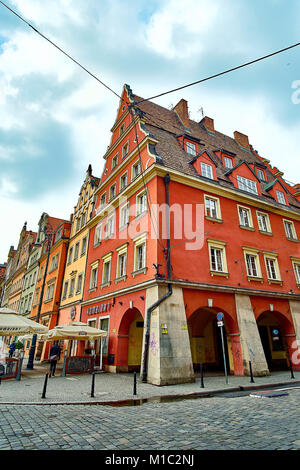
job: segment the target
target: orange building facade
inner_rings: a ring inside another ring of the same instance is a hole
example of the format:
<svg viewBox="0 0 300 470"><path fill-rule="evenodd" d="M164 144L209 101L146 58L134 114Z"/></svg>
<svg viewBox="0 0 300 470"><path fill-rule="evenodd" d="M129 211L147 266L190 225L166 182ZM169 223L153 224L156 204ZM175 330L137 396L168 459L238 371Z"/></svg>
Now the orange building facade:
<svg viewBox="0 0 300 470"><path fill-rule="evenodd" d="M48 217L47 222L51 227L51 235L49 239L45 239L44 235L41 232L39 239L42 246L42 250L39 262L39 268L30 316L31 320L36 320L38 314L40 302L39 322L51 329L57 325L58 321L58 315L62 284L64 273L70 233L71 223L65 220ZM39 341L37 346L35 360L41 360L48 359L49 351L49 343Z"/></svg>
<svg viewBox="0 0 300 470"><path fill-rule="evenodd" d="M81 320L108 329L108 338L103 351L104 369L113 372L140 370L143 380L159 385L192 381L201 363L208 370L224 370L220 330L216 320L217 313L223 313L226 365L231 374L241 375L249 374L249 361L255 375L268 375L274 370L289 368L290 360L295 370L299 370L300 310L300 196L299 185L291 186L283 178L283 174L253 149L246 135L236 131L233 138L216 131L213 119L205 117L200 123L189 119L187 101L181 100L171 111L150 102L143 102L125 85L112 136L111 143L104 157L105 165L97 192L94 215L89 224L90 231Z"/></svg>

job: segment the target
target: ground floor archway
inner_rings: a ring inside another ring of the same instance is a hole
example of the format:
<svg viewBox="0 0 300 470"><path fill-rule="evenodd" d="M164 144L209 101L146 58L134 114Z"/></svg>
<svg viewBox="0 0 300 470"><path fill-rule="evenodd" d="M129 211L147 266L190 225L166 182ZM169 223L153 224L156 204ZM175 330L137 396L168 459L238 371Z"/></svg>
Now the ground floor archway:
<svg viewBox="0 0 300 470"><path fill-rule="evenodd" d="M275 311L273 312L269 311L265 311L258 317L257 322L259 333L267 364L270 372L274 371L285 370L289 369L289 360L291 356L291 339L294 339L294 329L292 324L282 313Z"/></svg>
<svg viewBox="0 0 300 470"><path fill-rule="evenodd" d="M141 366L143 335L144 320L139 310L135 308L127 310L124 314L120 323L118 334L118 342L117 361L116 365L118 371L123 372L139 371Z"/></svg>
<svg viewBox="0 0 300 470"><path fill-rule="evenodd" d="M188 325L193 365L195 372L199 372L201 362L204 366L206 371L210 371L224 373L224 358L222 345L221 330L217 323L217 313L223 310L213 308L203 307L196 310L188 319ZM232 338L236 335L238 330L234 321L228 313L222 312L224 316L224 321L223 332L225 359L227 372L232 374L241 375L243 370L241 359L240 341Z"/></svg>

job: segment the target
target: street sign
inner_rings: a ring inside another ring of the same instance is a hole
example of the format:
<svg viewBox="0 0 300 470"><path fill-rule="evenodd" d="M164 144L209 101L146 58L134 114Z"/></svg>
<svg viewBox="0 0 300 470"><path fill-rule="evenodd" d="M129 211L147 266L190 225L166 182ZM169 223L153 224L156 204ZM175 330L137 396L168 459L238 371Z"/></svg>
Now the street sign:
<svg viewBox="0 0 300 470"><path fill-rule="evenodd" d="M222 321L224 317L223 313L221 312L220 311L217 315L217 319L218 321Z"/></svg>
<svg viewBox="0 0 300 470"><path fill-rule="evenodd" d="M220 327L224 326L224 322L222 321L218 321L217 323L218 327Z"/></svg>

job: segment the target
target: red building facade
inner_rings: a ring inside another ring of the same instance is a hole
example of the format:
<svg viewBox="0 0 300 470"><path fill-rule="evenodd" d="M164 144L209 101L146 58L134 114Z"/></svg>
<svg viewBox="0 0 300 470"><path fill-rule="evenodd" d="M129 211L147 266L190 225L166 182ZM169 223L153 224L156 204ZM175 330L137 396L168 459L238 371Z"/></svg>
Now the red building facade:
<svg viewBox="0 0 300 470"><path fill-rule="evenodd" d="M125 85L112 136L111 143L104 157L105 166L96 195L94 215L89 224L90 232L81 320L109 330L108 338L103 350L105 370L116 372L140 369L144 380L160 385L193 381L195 372L201 363L210 370L223 370L220 331L215 317L222 311L224 318L225 348L228 371L236 375L249 374L249 360L255 375L267 375L274 370L288 367L290 359L295 369L300 370L298 348L300 337L300 196L299 185L291 186L282 178L283 174L253 149L246 135L236 131L233 138L216 131L213 119L206 117L199 123L189 119L187 101L181 100L171 111L133 95L129 87Z"/></svg>

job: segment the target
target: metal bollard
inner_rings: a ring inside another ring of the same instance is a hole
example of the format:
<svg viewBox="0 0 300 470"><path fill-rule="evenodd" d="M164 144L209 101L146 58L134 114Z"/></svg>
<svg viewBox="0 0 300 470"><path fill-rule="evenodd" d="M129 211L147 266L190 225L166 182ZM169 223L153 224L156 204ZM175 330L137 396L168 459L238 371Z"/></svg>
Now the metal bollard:
<svg viewBox="0 0 300 470"><path fill-rule="evenodd" d="M203 365L201 362L200 366L200 370L201 384L201 388L204 388L204 378L203 369Z"/></svg>
<svg viewBox="0 0 300 470"><path fill-rule="evenodd" d="M291 360L289 361L290 365L291 379L295 379L294 373Z"/></svg>
<svg viewBox="0 0 300 470"><path fill-rule="evenodd" d="M133 391L133 395L135 395L136 397L137 393L137 375L135 371L134 374L134 380Z"/></svg>
<svg viewBox="0 0 300 470"><path fill-rule="evenodd" d="M95 394L94 396L95 384L95 372L93 372L92 375L92 382L91 393L91 397L94 398Z"/></svg>
<svg viewBox="0 0 300 470"><path fill-rule="evenodd" d="M255 383L253 376L252 368L252 364L250 360L249 362L250 377L251 377L250 383Z"/></svg>
<svg viewBox="0 0 300 470"><path fill-rule="evenodd" d="M21 375L22 367L23 363L24 353L22 354L21 352L21 355L19 359L18 368L16 379L18 381L22 380L21 379Z"/></svg>
<svg viewBox="0 0 300 470"><path fill-rule="evenodd" d="M48 373L46 373L45 376L44 386L43 388L42 397L40 398L46 398L47 380L48 382Z"/></svg>

